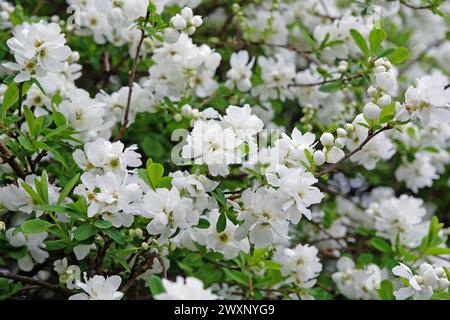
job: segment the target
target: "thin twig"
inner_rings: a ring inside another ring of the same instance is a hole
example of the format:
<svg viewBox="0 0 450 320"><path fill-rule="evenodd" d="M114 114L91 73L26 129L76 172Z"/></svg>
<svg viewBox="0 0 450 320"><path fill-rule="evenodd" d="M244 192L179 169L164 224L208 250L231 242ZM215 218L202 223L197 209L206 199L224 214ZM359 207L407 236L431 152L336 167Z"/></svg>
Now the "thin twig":
<svg viewBox="0 0 450 320"><path fill-rule="evenodd" d="M1 142L0 145L0 156L3 161L4 162L8 164L17 175L21 178L25 178L25 173L21 166L16 162L15 157Z"/></svg>
<svg viewBox="0 0 450 320"><path fill-rule="evenodd" d="M333 171L343 162L358 152L373 138L382 132L388 130L392 129L392 127L388 125L374 132L369 134L367 138L356 148L352 151L345 155L345 156L335 163L325 168L317 173L316 176L319 177L323 175Z"/></svg>
<svg viewBox="0 0 450 320"><path fill-rule="evenodd" d="M408 2L404 0L400 0L400 3L404 5L409 8L416 10L420 10L429 9L433 7L433 5L414 6L414 5L409 4Z"/></svg>
<svg viewBox="0 0 450 320"><path fill-rule="evenodd" d="M131 103L132 94L132 90L136 74L136 71L139 59L140 53L141 48L146 35L145 30L141 27L141 36L137 48L135 56L133 61L132 68L129 72L129 90L127 99L127 103L121 127L113 141L116 141L120 139L124 133L127 127L129 120L129 115ZM147 12L144 24L148 23L149 17L149 12Z"/></svg>
<svg viewBox="0 0 450 320"><path fill-rule="evenodd" d="M17 275L12 273L6 272L0 272L0 278L10 279L12 280L30 284L49 289L62 292L66 294L72 294L75 292L67 288L61 287L57 285L44 281L31 278L25 276Z"/></svg>
<svg viewBox="0 0 450 320"><path fill-rule="evenodd" d="M352 80L360 78L364 76L364 74L360 73L347 77L343 78L331 79L321 81L313 83L296 83L289 86L292 87L305 87L318 86L326 84L335 82L340 80L346 83Z"/></svg>

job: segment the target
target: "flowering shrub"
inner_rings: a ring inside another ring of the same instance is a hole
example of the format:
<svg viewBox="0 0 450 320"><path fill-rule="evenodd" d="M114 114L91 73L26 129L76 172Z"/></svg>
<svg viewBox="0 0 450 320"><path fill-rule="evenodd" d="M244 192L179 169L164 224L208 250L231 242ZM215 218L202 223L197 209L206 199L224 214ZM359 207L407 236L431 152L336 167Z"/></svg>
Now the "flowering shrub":
<svg viewBox="0 0 450 320"><path fill-rule="evenodd" d="M369 1L302 0L217 1L130 0L0 1L0 78L0 159L0 298L110 299L450 299L450 250L448 243L450 168L450 48L449 35L450 3L441 0Z"/></svg>

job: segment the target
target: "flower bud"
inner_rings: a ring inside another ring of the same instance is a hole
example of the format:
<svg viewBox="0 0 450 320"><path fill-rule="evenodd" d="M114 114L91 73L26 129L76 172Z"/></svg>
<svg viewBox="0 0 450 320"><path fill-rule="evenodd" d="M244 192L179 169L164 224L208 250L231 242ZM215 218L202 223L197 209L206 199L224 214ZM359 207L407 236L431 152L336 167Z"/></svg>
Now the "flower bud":
<svg viewBox="0 0 450 320"><path fill-rule="evenodd" d="M377 89L373 86L370 86L367 90L367 94L371 97L375 97L377 93Z"/></svg>
<svg viewBox="0 0 450 320"><path fill-rule="evenodd" d="M187 7L186 7L181 10L181 15L184 19L189 20L191 20L193 17L193 12L191 8Z"/></svg>
<svg viewBox="0 0 450 320"><path fill-rule="evenodd" d="M197 28L201 26L203 24L203 20L202 20L201 16L197 15L193 17L191 21L190 21L193 26Z"/></svg>
<svg viewBox="0 0 450 320"><path fill-rule="evenodd" d="M190 116L192 112L192 107L188 104L186 104L182 106L181 111L182 115L186 116Z"/></svg>
<svg viewBox="0 0 450 320"><path fill-rule="evenodd" d="M364 107L364 114L368 119L372 120L377 119L380 113L380 107L377 105L373 103L369 102Z"/></svg>
<svg viewBox="0 0 450 320"><path fill-rule="evenodd" d="M315 152L313 156L314 163L317 165L322 165L325 161L325 157L324 153L320 150L319 150Z"/></svg>
<svg viewBox="0 0 450 320"><path fill-rule="evenodd" d="M332 146L334 142L334 137L331 133L327 132L324 132L320 138L320 142L321 142L323 146Z"/></svg>
<svg viewBox="0 0 450 320"><path fill-rule="evenodd" d="M348 65L347 61L344 60L340 62L338 67L338 71L340 72L344 72L348 69Z"/></svg>
<svg viewBox="0 0 450 320"><path fill-rule="evenodd" d="M149 248L149 246L147 242L143 242L142 241L141 246L144 250L148 250Z"/></svg>
<svg viewBox="0 0 450 320"><path fill-rule="evenodd" d="M191 26L187 28L184 30L184 33L188 34L186 35L191 35L195 32L196 28L193 26Z"/></svg>
<svg viewBox="0 0 450 320"><path fill-rule="evenodd" d="M346 130L342 128L338 128L337 131L338 138L339 137L346 137L347 135L347 134Z"/></svg>
<svg viewBox="0 0 450 320"><path fill-rule="evenodd" d="M143 233L142 229L138 228L137 228L133 231L135 232L135 236L139 238L142 238L143 237Z"/></svg>
<svg viewBox="0 0 450 320"><path fill-rule="evenodd" d="M6 229L6 227L5 222L1 221L0 222L0 231L2 231Z"/></svg>
<svg viewBox="0 0 450 320"><path fill-rule="evenodd" d="M391 97L388 95L385 95L381 96L378 100L378 104L383 107L389 104L390 102L391 104Z"/></svg>
<svg viewBox="0 0 450 320"><path fill-rule="evenodd" d="M176 15L170 19L170 22L174 28L178 30L182 30L186 28L187 26L186 20L179 14Z"/></svg>
<svg viewBox="0 0 450 320"><path fill-rule="evenodd" d="M182 115L178 113L174 115L174 119L176 122L180 122L182 119Z"/></svg>
<svg viewBox="0 0 450 320"><path fill-rule="evenodd" d="M354 131L355 129L353 124L347 123L344 125L344 129L348 132L346 133L350 133Z"/></svg>

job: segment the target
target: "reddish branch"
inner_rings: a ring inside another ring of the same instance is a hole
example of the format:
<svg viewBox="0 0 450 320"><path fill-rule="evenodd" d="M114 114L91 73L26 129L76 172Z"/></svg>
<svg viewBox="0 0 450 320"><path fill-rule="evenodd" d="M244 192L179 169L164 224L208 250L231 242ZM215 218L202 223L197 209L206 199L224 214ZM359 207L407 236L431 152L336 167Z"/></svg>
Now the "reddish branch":
<svg viewBox="0 0 450 320"><path fill-rule="evenodd" d="M73 293L75 292L65 287L61 287L57 285L44 281L31 278L24 276L14 274L7 272L0 272L0 278L10 279L15 281L19 281L25 283L38 286L44 288L50 289L56 291L62 292L68 295Z"/></svg>
<svg viewBox="0 0 450 320"><path fill-rule="evenodd" d="M325 168L316 174L317 178L328 173L335 171L338 166L343 162L345 161L358 152L363 149L364 146L373 138L379 134L383 132L392 128L388 125L374 132L370 133L369 134L367 138L355 149L347 154L337 162Z"/></svg>
<svg viewBox="0 0 450 320"><path fill-rule="evenodd" d="M365 75L361 73L359 73L348 77L343 78L331 79L321 81L313 83L298 83L290 85L292 87L305 87L318 86L322 85L339 81L343 81L345 83L355 79L361 78Z"/></svg>
<svg viewBox="0 0 450 320"><path fill-rule="evenodd" d="M17 175L21 178L25 178L25 173L22 169L20 165L16 162L15 157L1 142L0 144L0 156L3 161L4 162L8 164Z"/></svg>
<svg viewBox="0 0 450 320"><path fill-rule="evenodd" d="M141 28L141 35L136 51L131 70L129 72L129 90L127 99L127 103L123 120L120 128L114 139L115 142L120 139L124 133L127 127L129 120L129 114L130 110L133 86L136 74L136 71L139 59L140 53L141 48L146 35L144 30L145 29ZM147 12L144 24L148 23L149 17L149 12Z"/></svg>
<svg viewBox="0 0 450 320"><path fill-rule="evenodd" d="M407 1L401 0L400 3L401 3L407 7L415 10L419 10L430 9L434 6L433 5L429 5L417 6L409 4Z"/></svg>

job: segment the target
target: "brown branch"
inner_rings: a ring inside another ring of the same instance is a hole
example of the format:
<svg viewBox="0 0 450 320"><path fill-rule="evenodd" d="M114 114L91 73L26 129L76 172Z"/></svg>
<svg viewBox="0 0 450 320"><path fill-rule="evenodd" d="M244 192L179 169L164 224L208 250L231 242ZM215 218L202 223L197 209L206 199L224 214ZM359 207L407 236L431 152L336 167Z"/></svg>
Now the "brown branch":
<svg viewBox="0 0 450 320"><path fill-rule="evenodd" d="M129 120L129 115L131 103L132 94L132 90L136 74L136 71L139 59L140 53L141 48L146 35L145 30L141 27L141 35L136 51L131 70L129 72L129 90L127 99L127 103L123 120L120 128L114 139L115 142L120 139L124 133L127 127ZM144 24L148 23L149 17L149 12L147 12Z"/></svg>
<svg viewBox="0 0 450 320"><path fill-rule="evenodd" d="M432 5L415 6L410 4L408 2L404 0L400 0L400 3L404 5L409 8L416 10L419 10L430 9L434 6Z"/></svg>
<svg viewBox="0 0 450 320"><path fill-rule="evenodd" d="M56 291L62 292L68 295L74 293L74 291L67 288L63 287L44 281L35 279L28 277L7 272L0 272L0 278L10 279L15 281L19 281L25 283L49 289Z"/></svg>
<svg viewBox="0 0 450 320"><path fill-rule="evenodd" d="M333 171L343 162L361 150L362 150L365 145L373 138L382 132L387 130L392 129L392 127L388 125L374 132L370 133L366 139L356 148L352 151L347 154L337 162L327 167L320 171L316 174L316 177L319 177L325 174L329 173Z"/></svg>
<svg viewBox="0 0 450 320"><path fill-rule="evenodd" d="M347 77L343 78L331 79L321 81L313 83L304 83L300 84L298 83L290 85L290 87L305 87L318 86L326 84L335 82L340 80L346 83L352 80L360 78L364 76L364 74L360 73Z"/></svg>
<svg viewBox="0 0 450 320"><path fill-rule="evenodd" d="M23 179L25 178L25 173L21 166L16 162L15 157L1 142L0 144L0 156L3 161L4 162L8 164L17 175L18 176Z"/></svg>

